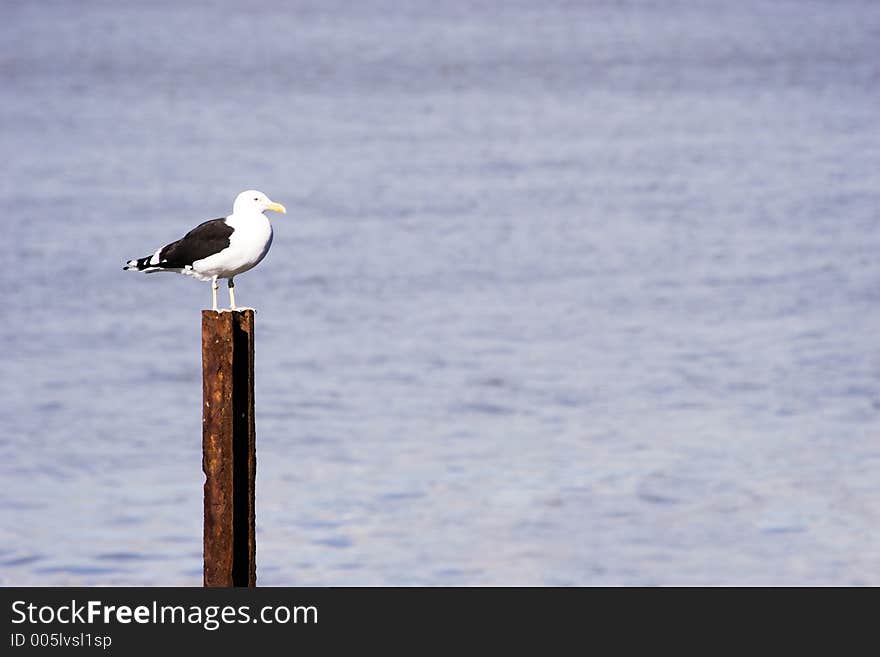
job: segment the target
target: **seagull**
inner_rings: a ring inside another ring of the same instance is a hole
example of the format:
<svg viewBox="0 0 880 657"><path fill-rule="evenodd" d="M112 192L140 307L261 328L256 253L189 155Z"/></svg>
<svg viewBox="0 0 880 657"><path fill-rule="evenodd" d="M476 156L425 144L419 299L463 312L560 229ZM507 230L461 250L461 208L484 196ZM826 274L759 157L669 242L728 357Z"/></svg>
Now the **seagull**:
<svg viewBox="0 0 880 657"><path fill-rule="evenodd" d="M151 255L142 258L129 260L122 269L147 273L164 272L174 272L212 283L213 311L218 311L217 299L218 279L228 279L230 310L237 310L234 292L234 277L255 267L267 254L273 238L272 227L264 212L271 211L285 214L286 210L282 204L271 201L264 193L254 190L247 190L239 193L234 202L232 214L226 217L205 221L189 232L184 237L157 250Z"/></svg>

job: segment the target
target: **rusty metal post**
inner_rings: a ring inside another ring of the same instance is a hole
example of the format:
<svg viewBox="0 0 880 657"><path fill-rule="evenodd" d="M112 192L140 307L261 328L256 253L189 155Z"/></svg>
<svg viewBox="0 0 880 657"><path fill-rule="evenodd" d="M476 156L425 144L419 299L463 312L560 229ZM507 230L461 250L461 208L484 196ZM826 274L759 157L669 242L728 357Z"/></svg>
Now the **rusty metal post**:
<svg viewBox="0 0 880 657"><path fill-rule="evenodd" d="M219 312L205 310L202 314L203 404L203 469L206 476L204 487L204 587L256 586L255 548L255 470L256 466L254 402L254 314L252 310Z"/></svg>

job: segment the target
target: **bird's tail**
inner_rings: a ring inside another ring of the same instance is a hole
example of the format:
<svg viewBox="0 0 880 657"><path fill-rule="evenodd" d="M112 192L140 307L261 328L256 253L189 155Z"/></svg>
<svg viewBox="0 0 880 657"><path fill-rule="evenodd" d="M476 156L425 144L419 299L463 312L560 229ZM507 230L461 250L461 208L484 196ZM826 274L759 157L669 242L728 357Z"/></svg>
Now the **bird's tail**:
<svg viewBox="0 0 880 657"><path fill-rule="evenodd" d="M153 257L152 255L141 258L129 260L123 268L124 270L145 271L152 271L158 269L154 266L150 266L150 262Z"/></svg>

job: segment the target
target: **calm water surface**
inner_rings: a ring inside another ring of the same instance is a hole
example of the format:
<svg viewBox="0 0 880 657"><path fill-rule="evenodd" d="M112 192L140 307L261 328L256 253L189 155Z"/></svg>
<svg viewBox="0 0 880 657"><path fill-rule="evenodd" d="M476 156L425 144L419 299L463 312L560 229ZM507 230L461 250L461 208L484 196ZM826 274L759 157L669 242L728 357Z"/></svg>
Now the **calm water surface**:
<svg viewBox="0 0 880 657"><path fill-rule="evenodd" d="M289 3L3 2L0 8L0 124L3 287L0 434L0 584L201 584L200 309L210 302L210 287L182 277L124 275L122 262L148 253L203 219L226 215L237 192L255 186L288 206L266 262L237 281L238 301L257 307L258 577L262 585L647 584L880 584L880 74L880 4L866 1L358 2Z"/></svg>

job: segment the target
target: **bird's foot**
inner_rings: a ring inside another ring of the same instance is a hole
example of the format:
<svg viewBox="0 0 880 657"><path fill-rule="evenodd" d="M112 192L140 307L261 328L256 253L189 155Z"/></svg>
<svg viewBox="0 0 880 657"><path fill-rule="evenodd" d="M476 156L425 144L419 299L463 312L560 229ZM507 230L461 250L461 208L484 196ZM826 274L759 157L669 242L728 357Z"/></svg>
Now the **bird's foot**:
<svg viewBox="0 0 880 657"><path fill-rule="evenodd" d="M220 313L227 312L241 312L250 310L256 313L256 309L251 307L241 307L237 306L234 308L226 308L219 311Z"/></svg>

